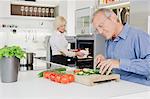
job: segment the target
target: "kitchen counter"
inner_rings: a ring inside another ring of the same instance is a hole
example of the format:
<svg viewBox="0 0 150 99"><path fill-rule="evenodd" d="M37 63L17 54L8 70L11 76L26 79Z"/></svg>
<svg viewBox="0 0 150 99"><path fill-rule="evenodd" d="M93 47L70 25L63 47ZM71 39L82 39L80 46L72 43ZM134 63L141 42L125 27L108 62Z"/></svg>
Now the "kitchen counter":
<svg viewBox="0 0 150 99"><path fill-rule="evenodd" d="M91 87L79 84L74 82L69 84L61 84L53 82L47 79L42 78L38 78L37 73L38 73L42 70L37 70L35 71L25 71L27 72L20 71L18 77L18 81L13 83L1 83L0 81L0 99L116 99L129 98L131 97L132 99L134 98L143 99L144 96L145 98L146 99L150 99L150 87L138 84L125 81L121 80L118 82L113 81L99 84L100 85L91 86Z"/></svg>
<svg viewBox="0 0 150 99"><path fill-rule="evenodd" d="M146 86L141 85L125 81L115 82L115 81L104 83L97 85L91 87L83 85L77 83L63 84L56 83L46 79L37 77L37 73L41 71L29 71L25 72L19 72L19 74L18 81L13 83L0 83L0 98L3 99L61 99L101 99L109 98L116 99L122 99L125 94L125 96L126 97L130 97L126 95L131 94L136 97L136 93L138 96L139 94L144 92L144 93L141 97L141 99L144 97L142 96L146 97L145 99L149 97L150 99L150 88Z"/></svg>

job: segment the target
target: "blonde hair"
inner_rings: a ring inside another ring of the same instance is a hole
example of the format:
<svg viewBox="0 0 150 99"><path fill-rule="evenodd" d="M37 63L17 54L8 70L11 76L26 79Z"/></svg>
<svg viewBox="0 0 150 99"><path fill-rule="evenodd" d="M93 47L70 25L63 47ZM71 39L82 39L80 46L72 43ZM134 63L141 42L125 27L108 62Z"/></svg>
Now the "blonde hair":
<svg viewBox="0 0 150 99"><path fill-rule="evenodd" d="M62 16L57 16L54 22L54 28L57 30L60 26L65 25L66 25L66 19Z"/></svg>

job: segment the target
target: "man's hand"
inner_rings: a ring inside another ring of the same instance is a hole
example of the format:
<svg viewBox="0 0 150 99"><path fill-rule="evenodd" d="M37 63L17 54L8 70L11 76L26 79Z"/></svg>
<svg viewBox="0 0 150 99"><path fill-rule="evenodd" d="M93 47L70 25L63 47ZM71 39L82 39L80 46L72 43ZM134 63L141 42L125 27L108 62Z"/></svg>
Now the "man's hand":
<svg viewBox="0 0 150 99"><path fill-rule="evenodd" d="M103 60L99 63L97 67L100 68L100 73L103 75L105 72L107 76L111 71L113 68L119 68L120 62L119 60L110 59L106 59L104 60Z"/></svg>
<svg viewBox="0 0 150 99"><path fill-rule="evenodd" d="M101 55L97 55L95 59L95 65L97 66L100 62L105 60L105 57L104 56L100 54Z"/></svg>

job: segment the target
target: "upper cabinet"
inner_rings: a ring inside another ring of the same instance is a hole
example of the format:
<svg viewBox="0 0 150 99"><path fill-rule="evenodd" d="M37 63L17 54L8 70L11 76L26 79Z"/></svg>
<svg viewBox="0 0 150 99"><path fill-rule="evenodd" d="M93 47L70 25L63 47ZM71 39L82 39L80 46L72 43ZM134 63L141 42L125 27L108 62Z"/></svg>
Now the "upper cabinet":
<svg viewBox="0 0 150 99"><path fill-rule="evenodd" d="M130 25L130 4L129 0L116 0L118 1L114 0L95 0L95 5L91 7L92 6L88 7L80 8L75 10L75 14L76 18L75 23L75 27L76 35L90 35L94 33L95 32L92 26L91 21L93 13L97 10L101 8L106 8L110 9L115 12L118 17L119 21L123 24L129 23Z"/></svg>
<svg viewBox="0 0 150 99"><path fill-rule="evenodd" d="M75 29L76 35L88 35L92 34L92 31L91 20L93 8L91 7L85 7L87 8L77 9L75 12L76 19L74 20L76 20L75 25L76 28Z"/></svg>
<svg viewBox="0 0 150 99"><path fill-rule="evenodd" d="M3 4L0 7L3 7L0 9L4 9L4 6L6 10L7 8L7 11L1 11L0 16L3 17L19 18L35 19L39 19L54 20L54 19L58 14L58 3L56 2L45 2L41 3L40 1L36 2L26 1L14 1L4 2L2 1Z"/></svg>
<svg viewBox="0 0 150 99"><path fill-rule="evenodd" d="M112 9L124 7L129 7L130 3L130 1L128 0L117 0L115 1L115 0L110 2L104 3L106 2L101 3L103 2L97 2L96 4L96 8L108 8Z"/></svg>

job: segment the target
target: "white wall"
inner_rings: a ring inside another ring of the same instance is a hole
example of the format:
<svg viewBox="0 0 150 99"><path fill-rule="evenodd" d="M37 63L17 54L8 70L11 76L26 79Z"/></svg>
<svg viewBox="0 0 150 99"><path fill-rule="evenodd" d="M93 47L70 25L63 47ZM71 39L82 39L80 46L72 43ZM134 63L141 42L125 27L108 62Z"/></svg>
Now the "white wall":
<svg viewBox="0 0 150 99"><path fill-rule="evenodd" d="M68 14L67 12L67 32L68 34L66 35L73 36L75 35L75 1L73 0L72 1L68 1L67 6L68 9L67 10Z"/></svg>
<svg viewBox="0 0 150 99"><path fill-rule="evenodd" d="M59 0L59 14L60 16L64 16L65 17L67 21L67 25L66 29L67 31L66 35L71 36L71 35L75 35L75 13L74 15L75 9L75 1L73 0Z"/></svg>
<svg viewBox="0 0 150 99"><path fill-rule="evenodd" d="M10 15L10 3L9 5L10 1L8 0L1 0L0 3L0 17L6 17Z"/></svg>
<svg viewBox="0 0 150 99"><path fill-rule="evenodd" d="M4 33L1 29L0 31L0 48L4 47L7 43L7 40L6 40L8 37L7 33Z"/></svg>
<svg viewBox="0 0 150 99"><path fill-rule="evenodd" d="M68 14L67 9L67 0L60 0L59 3L59 8L58 12L59 10L59 15L62 16L64 16L67 20L67 12Z"/></svg>

